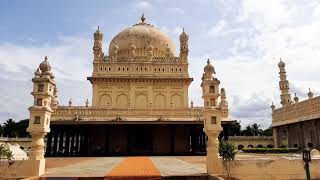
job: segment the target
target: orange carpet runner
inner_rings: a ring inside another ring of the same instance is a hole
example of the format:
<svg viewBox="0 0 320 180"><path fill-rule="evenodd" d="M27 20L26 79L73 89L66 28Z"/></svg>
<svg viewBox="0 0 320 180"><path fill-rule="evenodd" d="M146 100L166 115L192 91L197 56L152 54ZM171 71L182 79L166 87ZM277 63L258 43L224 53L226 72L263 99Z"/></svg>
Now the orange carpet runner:
<svg viewBox="0 0 320 180"><path fill-rule="evenodd" d="M160 172L154 165L151 160L147 157L129 157L126 159L107 174L104 179L107 180L136 180L144 180L148 179L153 180L158 180L162 179L161 176Z"/></svg>

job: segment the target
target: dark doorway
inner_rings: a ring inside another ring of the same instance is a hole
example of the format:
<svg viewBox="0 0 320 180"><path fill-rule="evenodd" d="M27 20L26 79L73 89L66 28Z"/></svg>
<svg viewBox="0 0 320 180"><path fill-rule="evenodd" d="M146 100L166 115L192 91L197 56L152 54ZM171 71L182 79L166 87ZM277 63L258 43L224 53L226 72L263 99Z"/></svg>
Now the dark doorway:
<svg viewBox="0 0 320 180"><path fill-rule="evenodd" d="M144 155L151 154L152 152L152 136L151 129L144 126L137 125L135 126L129 130L129 134L128 139L129 137L129 143L128 150L131 154Z"/></svg>

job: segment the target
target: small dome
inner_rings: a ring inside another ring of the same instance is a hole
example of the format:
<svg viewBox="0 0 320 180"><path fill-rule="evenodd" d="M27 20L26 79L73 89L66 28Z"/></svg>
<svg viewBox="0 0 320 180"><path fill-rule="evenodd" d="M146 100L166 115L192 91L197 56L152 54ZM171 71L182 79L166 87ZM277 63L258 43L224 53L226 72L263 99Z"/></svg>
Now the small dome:
<svg viewBox="0 0 320 180"><path fill-rule="evenodd" d="M46 55L45 57L45 59L39 66L39 67L43 74L44 73L52 71L51 70L51 66L47 60L48 59Z"/></svg>
<svg viewBox="0 0 320 180"><path fill-rule="evenodd" d="M113 55L114 48L115 46L119 47L118 51L118 55L126 56L131 48L132 50L132 43L136 47L138 55L139 56L147 55L148 47L153 46L153 55L155 56L164 57L166 54L167 45L170 49L170 53L175 56L175 45L173 41L164 33L159 30L152 25L148 24L144 22L145 20L144 16L143 16L140 23L136 24L131 27L125 29L116 35L112 40L109 46L109 55Z"/></svg>
<svg viewBox="0 0 320 180"><path fill-rule="evenodd" d="M278 66L280 69L281 67L285 67L285 63L280 59L280 63L279 61Z"/></svg>
<svg viewBox="0 0 320 180"><path fill-rule="evenodd" d="M210 64L210 60L208 58L207 63L207 64L204 68L204 72L210 74L210 75L215 74L215 70L213 66Z"/></svg>

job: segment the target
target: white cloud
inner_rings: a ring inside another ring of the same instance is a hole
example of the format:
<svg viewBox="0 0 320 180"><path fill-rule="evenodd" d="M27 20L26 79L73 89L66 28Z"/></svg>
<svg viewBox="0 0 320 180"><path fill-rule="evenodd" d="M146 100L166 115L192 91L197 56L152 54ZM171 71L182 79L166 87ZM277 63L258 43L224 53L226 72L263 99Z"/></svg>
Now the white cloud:
<svg viewBox="0 0 320 180"><path fill-rule="evenodd" d="M146 1L140 1L136 2L132 5L139 10L148 10L152 9L152 4L150 2Z"/></svg>
<svg viewBox="0 0 320 180"><path fill-rule="evenodd" d="M220 44L227 49L222 58L218 59L215 63L217 74L222 84L226 88L230 106L231 116L235 119L241 120L245 124L256 121L266 127L271 124L271 115L270 105L273 100L279 108L278 71L277 64L281 56L287 64L287 74L290 82L292 97L296 91L301 100L306 99L308 87L313 87L313 91L320 92L320 79L317 70L320 65L319 57L320 53L320 42L317 37L320 27L320 16L314 15L319 13L319 3L283 0L260 1L252 0L243 0L238 12L230 17L225 15L207 30L207 37L213 39L214 44ZM214 52L207 57L215 57Z"/></svg>
<svg viewBox="0 0 320 180"><path fill-rule="evenodd" d="M227 24L228 23L224 20L221 20L219 21L212 27L208 30L208 35L211 37L216 37L221 35L226 28Z"/></svg>
<svg viewBox="0 0 320 180"><path fill-rule="evenodd" d="M43 45L26 47L12 44L0 44L0 78L2 87L0 89L1 96L0 97L0 102L8 102L0 104L0 123L9 118L13 118L16 120L20 120L29 117L27 107L32 103L32 97L30 94L32 87L32 79L34 71L43 60L44 56L48 56L49 63L51 64L54 75L55 75L59 94L60 103L67 104L69 98L72 98L75 104L84 104L87 97L91 101L90 84L86 79L86 77L91 75L92 63L92 59L90 39L78 37L62 37L57 45Z"/></svg>
<svg viewBox="0 0 320 180"><path fill-rule="evenodd" d="M172 13L181 15L185 14L185 11L183 9L175 7L171 8L168 8L168 11Z"/></svg>

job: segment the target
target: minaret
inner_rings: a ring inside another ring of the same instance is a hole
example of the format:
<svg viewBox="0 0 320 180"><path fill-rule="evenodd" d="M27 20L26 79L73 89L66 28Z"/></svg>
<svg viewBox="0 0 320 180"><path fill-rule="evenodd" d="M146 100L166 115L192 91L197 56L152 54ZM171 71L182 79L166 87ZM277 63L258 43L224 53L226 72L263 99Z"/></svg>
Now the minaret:
<svg viewBox="0 0 320 180"><path fill-rule="evenodd" d="M94 61L103 61L103 58L104 54L102 50L103 33L100 31L100 27L98 25L98 28L94 34L94 42L93 51L94 57Z"/></svg>
<svg viewBox="0 0 320 180"><path fill-rule="evenodd" d="M221 96L220 106L221 110L221 114L222 118L228 118L229 114L228 107L228 103L226 97L226 92L224 88L221 88L220 92Z"/></svg>
<svg viewBox="0 0 320 180"><path fill-rule="evenodd" d="M34 98L34 102L33 106L29 107L30 116L29 123L27 130L30 134L32 138L31 147L29 155L30 166L31 172L30 173L35 175L39 175L43 174L45 170L44 147L45 147L44 140L45 135L50 131L50 121L51 115L53 111L52 107L52 103L57 102L55 98L57 97L56 90L56 86L53 75L51 71L51 67L46 56L45 59L39 66L32 80L33 84L33 90L32 94Z"/></svg>
<svg viewBox="0 0 320 180"><path fill-rule="evenodd" d="M281 100L281 104L284 106L288 105L292 103L291 98L291 96L289 92L289 82L286 78L285 64L280 58L280 63L279 61L278 66L280 70L279 75L280 73L279 89L280 87L281 94L280 96Z"/></svg>
<svg viewBox="0 0 320 180"><path fill-rule="evenodd" d="M183 27L183 32L181 34L179 38L180 42L180 56L181 60L183 63L187 63L188 61L188 51L189 53L188 44L188 38L189 38L185 31L184 32L184 28Z"/></svg>
<svg viewBox="0 0 320 180"><path fill-rule="evenodd" d="M218 136L222 130L221 123L221 108L217 104L217 100L219 96L219 87L220 81L216 78L212 76L215 74L215 69L210 63L208 58L207 64L204 69L204 73L203 74L201 88L202 86L202 97L204 101L203 113L204 121L204 131L208 137L207 152L207 161L206 161L208 173L213 174L220 174L219 169L221 169L221 165L218 159Z"/></svg>

